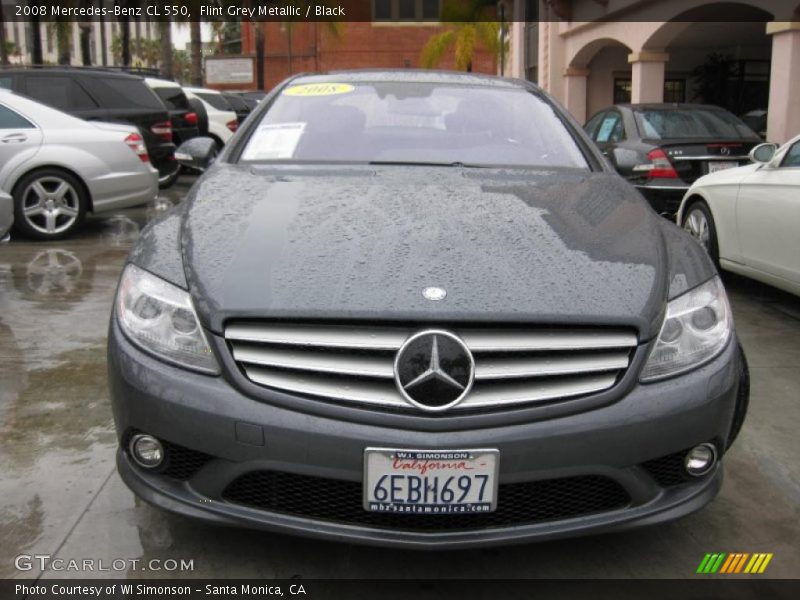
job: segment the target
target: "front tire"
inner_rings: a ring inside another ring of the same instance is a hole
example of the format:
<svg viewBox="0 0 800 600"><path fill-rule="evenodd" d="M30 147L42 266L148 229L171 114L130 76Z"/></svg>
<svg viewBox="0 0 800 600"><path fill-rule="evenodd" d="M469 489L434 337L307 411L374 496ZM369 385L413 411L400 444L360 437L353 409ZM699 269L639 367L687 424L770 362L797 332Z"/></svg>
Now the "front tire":
<svg viewBox="0 0 800 600"><path fill-rule="evenodd" d="M88 195L80 181L73 175L59 169L41 169L27 174L18 182L13 191L15 218L14 227L22 234L30 238L41 240L52 240L65 238L75 232L84 220L89 203Z"/></svg>
<svg viewBox="0 0 800 600"><path fill-rule="evenodd" d="M681 226L705 248L715 265L719 268L719 251L717 234L714 219L706 203L702 201L696 201L690 205L683 216L683 221Z"/></svg>

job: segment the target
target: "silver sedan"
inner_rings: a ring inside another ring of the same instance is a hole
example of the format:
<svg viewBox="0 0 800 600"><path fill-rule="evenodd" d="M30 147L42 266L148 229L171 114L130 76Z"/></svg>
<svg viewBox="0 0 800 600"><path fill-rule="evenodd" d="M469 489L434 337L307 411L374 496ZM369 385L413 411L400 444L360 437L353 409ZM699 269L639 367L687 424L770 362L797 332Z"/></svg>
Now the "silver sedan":
<svg viewBox="0 0 800 600"><path fill-rule="evenodd" d="M14 228L27 237L46 240L66 237L77 229L88 213L98 213L143 204L155 198L158 189L157 172L150 164L143 138L136 127L129 125L83 121L14 93L0 89L0 191L13 196Z"/></svg>

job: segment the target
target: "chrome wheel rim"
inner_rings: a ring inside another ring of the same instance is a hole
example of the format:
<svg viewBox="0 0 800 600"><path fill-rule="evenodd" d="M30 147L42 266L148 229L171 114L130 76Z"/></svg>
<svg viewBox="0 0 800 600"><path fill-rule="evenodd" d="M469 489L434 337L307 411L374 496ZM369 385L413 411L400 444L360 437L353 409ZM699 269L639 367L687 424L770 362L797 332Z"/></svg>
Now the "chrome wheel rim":
<svg viewBox="0 0 800 600"><path fill-rule="evenodd" d="M62 178L55 176L44 176L33 181L24 191L22 197L22 212L26 223L35 230L41 233L49 235L59 234L71 228L79 218L80 200L75 188Z"/></svg>
<svg viewBox="0 0 800 600"><path fill-rule="evenodd" d="M684 229L688 232L707 250L709 250L710 236L710 226L705 214L700 209L694 209L688 214L684 224Z"/></svg>

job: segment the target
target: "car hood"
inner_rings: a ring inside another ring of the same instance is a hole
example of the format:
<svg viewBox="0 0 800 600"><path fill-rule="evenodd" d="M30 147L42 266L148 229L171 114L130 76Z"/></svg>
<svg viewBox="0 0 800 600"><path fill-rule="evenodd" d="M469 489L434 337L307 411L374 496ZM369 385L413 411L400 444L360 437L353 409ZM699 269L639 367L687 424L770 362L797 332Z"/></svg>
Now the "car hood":
<svg viewBox="0 0 800 600"><path fill-rule="evenodd" d="M419 322L511 322L632 326L646 339L658 329L667 293L666 254L659 218L630 186L615 174L572 170L531 171L417 167L331 168L248 167L218 164L197 182L184 209L181 227L181 248L187 284L204 325L217 333L230 318L326 319ZM436 302L425 299L421 291L431 285L446 289L446 299Z"/></svg>

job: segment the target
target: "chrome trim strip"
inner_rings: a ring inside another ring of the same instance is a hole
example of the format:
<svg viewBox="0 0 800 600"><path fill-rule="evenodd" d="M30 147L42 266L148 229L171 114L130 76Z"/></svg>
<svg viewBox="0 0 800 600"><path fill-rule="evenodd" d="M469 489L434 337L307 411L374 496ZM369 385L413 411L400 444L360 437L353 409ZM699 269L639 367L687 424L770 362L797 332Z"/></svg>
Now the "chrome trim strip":
<svg viewBox="0 0 800 600"><path fill-rule="evenodd" d="M385 378L392 379L394 375L393 361L391 356L384 357L374 356L305 351L295 352L287 348L271 348L233 345L233 355L235 360L243 363L278 368L356 376Z"/></svg>
<svg viewBox="0 0 800 600"><path fill-rule="evenodd" d="M252 381L279 391L286 391L321 397L333 400L360 402L368 404L408 409L412 408L400 395L396 388L381 381L339 380L332 376L288 373L260 367L246 367L245 372ZM530 381L494 384L488 387L476 386L468 397L450 409L454 411L464 409L497 406L557 399L597 392L610 388L616 382L616 373L604 375L581 377L541 382L532 386Z"/></svg>
<svg viewBox="0 0 800 600"><path fill-rule="evenodd" d="M542 382L533 384L529 381L499 384L495 384L488 387L476 386L471 395L454 408L470 408L494 406L533 402L564 398L601 391L612 387L616 380L616 374L611 374Z"/></svg>
<svg viewBox="0 0 800 600"><path fill-rule="evenodd" d="M402 329L361 327L357 328L341 326L291 325L267 324L242 324L230 324L225 330L226 339L272 344L384 350L398 350L411 332Z"/></svg>
<svg viewBox="0 0 800 600"><path fill-rule="evenodd" d="M750 162L750 159L748 155L740 156L707 155L701 156L680 156L669 156L669 159L675 161L691 161L695 160L710 161L746 161Z"/></svg>
<svg viewBox="0 0 800 600"><path fill-rule="evenodd" d="M591 372L609 371L627 368L629 364L628 352L610 354L578 356L574 355L560 356L549 356L540 358L512 357L499 359L489 358L476 362L476 380L493 380L542 377L544 376L581 374Z"/></svg>
<svg viewBox="0 0 800 600"><path fill-rule="evenodd" d="M601 332L589 330L550 331L532 332L505 330L501 331L487 330L470 330L466 331L456 331L473 353L488 352L567 350L586 350L612 348L631 348L637 345L637 336L631 332Z"/></svg>

